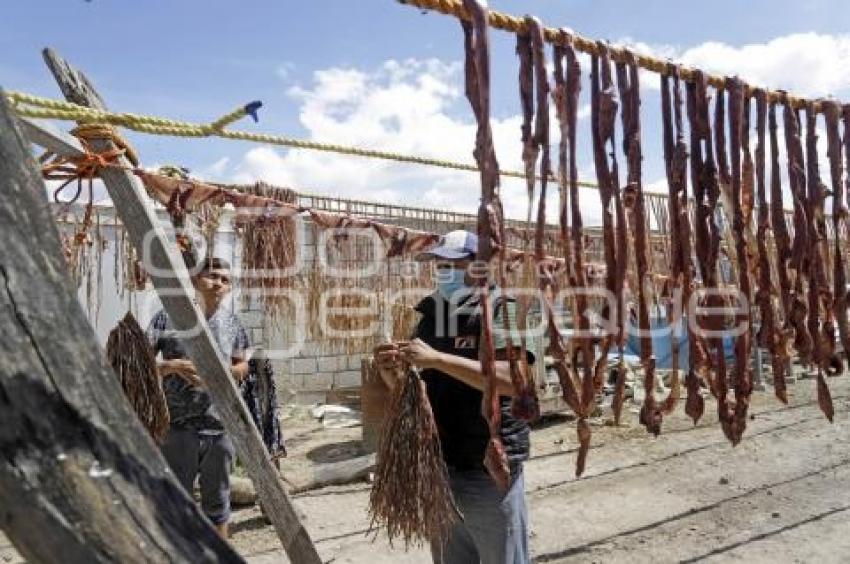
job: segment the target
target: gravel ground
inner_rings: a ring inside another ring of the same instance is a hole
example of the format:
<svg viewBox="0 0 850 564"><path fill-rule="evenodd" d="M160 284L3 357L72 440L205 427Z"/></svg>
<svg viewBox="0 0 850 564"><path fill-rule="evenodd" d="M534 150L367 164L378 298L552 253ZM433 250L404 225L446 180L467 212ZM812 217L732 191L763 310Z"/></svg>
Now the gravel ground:
<svg viewBox="0 0 850 564"><path fill-rule="evenodd" d="M575 445L574 423L563 419L551 419L532 432L532 458L526 465L527 496L530 508L532 553L536 562L720 562L742 560L750 562L847 562L850 547L850 380L841 377L830 381L836 408L835 424L829 425L814 402L815 381L803 379L790 386L791 404L784 407L767 392L754 393L751 418L743 443L732 449L716 423L713 401L707 403L707 414L696 428L681 412L666 418L661 436L649 437L637 422L636 406L631 405L623 426L616 428L596 419L586 474L582 479L574 479ZM368 536L368 484L362 483L320 489L293 496L324 561L342 562L431 562L426 549L390 547L380 534ZM291 454L281 468L294 481L305 478L316 463L345 459L358 453L360 429L324 430L313 421L296 417L286 422ZM236 510L231 541L250 563L286 562L273 530L255 507ZM0 534L0 563L22 561L4 536Z"/></svg>

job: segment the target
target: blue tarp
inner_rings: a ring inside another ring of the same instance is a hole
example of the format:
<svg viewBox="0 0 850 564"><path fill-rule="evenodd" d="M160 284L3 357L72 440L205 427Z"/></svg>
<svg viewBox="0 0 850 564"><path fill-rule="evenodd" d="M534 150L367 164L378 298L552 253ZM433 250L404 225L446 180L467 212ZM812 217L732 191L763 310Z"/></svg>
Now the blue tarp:
<svg viewBox="0 0 850 564"><path fill-rule="evenodd" d="M654 334L652 340L653 352L656 359L656 367L663 369L672 369L671 348L671 327L666 319L654 318L651 324ZM683 321L680 321L678 334L679 350L679 368L683 369L689 366L688 336L687 329ZM626 354L640 356L639 336L635 335L629 335L625 347ZM734 339L728 336L723 338L724 351L727 362L734 362Z"/></svg>

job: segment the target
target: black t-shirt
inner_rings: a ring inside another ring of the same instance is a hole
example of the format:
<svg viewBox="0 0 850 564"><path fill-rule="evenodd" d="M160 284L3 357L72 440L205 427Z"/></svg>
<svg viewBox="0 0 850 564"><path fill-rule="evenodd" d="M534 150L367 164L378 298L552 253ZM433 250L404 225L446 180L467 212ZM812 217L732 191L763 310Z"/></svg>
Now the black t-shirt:
<svg viewBox="0 0 850 564"><path fill-rule="evenodd" d="M444 458L447 464L459 470L483 469L484 454L489 437L488 427L481 411L483 395L481 391L469 386L446 374L432 369L426 369L421 371L438 428ZM422 316L412 337L422 340L438 351L471 359L478 359L481 328L480 308L473 298L450 311L451 305L437 293L425 298L415 308ZM511 416L511 397L501 397L501 436L509 462L512 468L529 457L529 428L526 422ZM494 307L494 327L501 327L500 315L509 315L507 304L514 305L511 300L499 298ZM528 351L529 364L534 363L534 354ZM494 339L497 350L501 344Z"/></svg>

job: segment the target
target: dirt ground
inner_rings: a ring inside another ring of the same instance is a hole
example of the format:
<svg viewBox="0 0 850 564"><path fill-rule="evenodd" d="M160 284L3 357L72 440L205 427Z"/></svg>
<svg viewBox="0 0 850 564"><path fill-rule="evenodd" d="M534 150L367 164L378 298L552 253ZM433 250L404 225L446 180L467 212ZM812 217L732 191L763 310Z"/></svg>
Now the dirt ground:
<svg viewBox="0 0 850 564"><path fill-rule="evenodd" d="M791 402L785 407L766 392L755 392L748 429L742 443L733 449L721 434L710 400L706 415L696 428L681 412L665 419L662 435L652 439L637 423L637 407L631 406L624 427L607 427L603 418L596 421L586 473L582 479L574 479L575 441L574 423L559 418L546 421L532 433L532 457L525 469L531 528L531 546L535 562L680 562L745 560L749 562L847 562L850 547L850 381L845 377L830 380L836 411L835 424L828 424L814 400L815 381L801 380L789 387ZM369 484L360 483L295 494L294 499L325 562L431 562L426 548L391 549L383 536L367 537ZM284 461L283 471L294 479L308 475L314 463L348 458L358 453L360 428L327 430L303 416L286 420L290 457ZM232 545L254 564L286 561L274 533L256 508L241 508L234 514ZM0 534L0 562L20 562L7 540Z"/></svg>

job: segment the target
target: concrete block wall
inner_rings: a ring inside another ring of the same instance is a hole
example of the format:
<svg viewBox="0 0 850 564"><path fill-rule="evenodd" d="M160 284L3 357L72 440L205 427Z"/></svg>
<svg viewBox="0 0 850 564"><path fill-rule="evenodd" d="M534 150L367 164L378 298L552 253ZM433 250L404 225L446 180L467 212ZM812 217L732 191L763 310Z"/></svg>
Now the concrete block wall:
<svg viewBox="0 0 850 564"><path fill-rule="evenodd" d="M333 389L351 389L361 387L361 361L368 351L357 354L342 354L329 352L321 340L307 340L294 357L273 361L281 400L302 403L322 401L323 393ZM283 327L274 327L265 318L260 300L253 300L240 314L244 324L250 329L253 342L271 350L283 350L295 341L297 327L283 323ZM309 222L305 222L301 252L306 265L311 265L317 251L318 238L313 227ZM393 224L402 225L410 223L409 227L422 228L414 219L408 222L393 219ZM453 225L445 230L458 228Z"/></svg>

